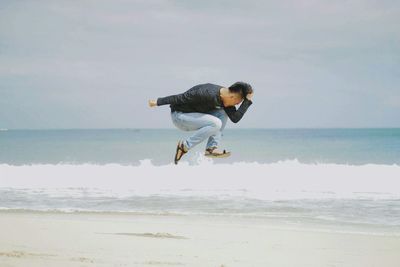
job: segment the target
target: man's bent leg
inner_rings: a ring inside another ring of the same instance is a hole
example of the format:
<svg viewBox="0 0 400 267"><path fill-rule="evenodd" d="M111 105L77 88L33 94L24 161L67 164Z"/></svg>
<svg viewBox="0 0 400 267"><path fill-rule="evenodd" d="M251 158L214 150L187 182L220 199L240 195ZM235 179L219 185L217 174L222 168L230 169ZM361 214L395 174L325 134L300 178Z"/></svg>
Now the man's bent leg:
<svg viewBox="0 0 400 267"><path fill-rule="evenodd" d="M210 113L210 114L220 119L222 123L221 127L215 134L210 136L208 139L206 147L206 149L212 147L218 147L220 142L222 138L222 132L224 129L227 122L228 116L225 111L224 109L217 109L211 112Z"/></svg>
<svg viewBox="0 0 400 267"><path fill-rule="evenodd" d="M185 131L196 131L194 134L185 140L184 139L184 144L187 149L191 149L192 148L206 139L212 135L214 135L221 129L222 125L222 121L217 117L209 114L201 113L185 113L176 111L171 113L171 117L174 124L178 128Z"/></svg>

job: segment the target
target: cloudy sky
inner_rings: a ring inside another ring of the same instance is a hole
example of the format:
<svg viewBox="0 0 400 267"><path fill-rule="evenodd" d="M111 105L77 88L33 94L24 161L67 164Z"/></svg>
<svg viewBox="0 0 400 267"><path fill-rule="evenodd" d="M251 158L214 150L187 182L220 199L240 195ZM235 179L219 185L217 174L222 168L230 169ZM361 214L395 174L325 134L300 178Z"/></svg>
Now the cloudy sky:
<svg viewBox="0 0 400 267"><path fill-rule="evenodd" d="M150 109L147 105L148 99L180 93L197 84L209 82L227 86L238 80L249 82L255 88L254 103L239 124L230 123L227 128L326 127L400 127L400 2L395 0L321 1L306 0L286 1L150 1L99 0L87 1L29 1L1 0L0 5L0 128L172 128L168 105Z"/></svg>

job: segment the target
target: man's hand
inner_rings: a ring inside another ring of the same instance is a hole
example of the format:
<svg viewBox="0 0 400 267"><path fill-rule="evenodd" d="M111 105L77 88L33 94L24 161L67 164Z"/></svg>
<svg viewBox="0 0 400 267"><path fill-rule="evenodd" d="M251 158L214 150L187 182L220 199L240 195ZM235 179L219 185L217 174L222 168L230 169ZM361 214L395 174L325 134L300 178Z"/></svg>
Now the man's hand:
<svg viewBox="0 0 400 267"><path fill-rule="evenodd" d="M155 100L150 100L148 101L149 107L153 107L157 106L157 101Z"/></svg>
<svg viewBox="0 0 400 267"><path fill-rule="evenodd" d="M252 100L253 94L254 96L254 90L253 92L246 95L246 97L248 100Z"/></svg>

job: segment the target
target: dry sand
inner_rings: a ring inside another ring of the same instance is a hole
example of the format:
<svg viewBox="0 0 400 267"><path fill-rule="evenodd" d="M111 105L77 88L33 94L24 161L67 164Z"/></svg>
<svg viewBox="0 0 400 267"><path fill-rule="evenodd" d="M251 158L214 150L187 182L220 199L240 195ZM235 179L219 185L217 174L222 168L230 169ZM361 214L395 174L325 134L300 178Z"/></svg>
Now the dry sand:
<svg viewBox="0 0 400 267"><path fill-rule="evenodd" d="M0 267L23 266L136 266L180 266L223 267L241 266L245 267L256 266L301 266L314 267L332 266L367 267L371 266L384 267L400 267L400 237L361 233L332 232L319 230L318 226L293 227L264 219L221 216L208 217L204 216L196 216L113 214L77 213L3 212L0 215Z"/></svg>

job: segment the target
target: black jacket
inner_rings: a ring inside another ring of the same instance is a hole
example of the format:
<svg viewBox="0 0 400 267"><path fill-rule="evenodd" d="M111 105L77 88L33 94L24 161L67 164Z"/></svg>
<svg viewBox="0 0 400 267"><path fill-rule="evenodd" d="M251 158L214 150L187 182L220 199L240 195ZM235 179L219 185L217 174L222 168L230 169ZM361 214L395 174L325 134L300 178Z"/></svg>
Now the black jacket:
<svg viewBox="0 0 400 267"><path fill-rule="evenodd" d="M157 101L158 106L170 104L171 112L176 111L187 113L193 112L208 113L213 110L223 108L232 122L237 123L241 119L248 108L252 103L252 101L245 98L242 102L240 106L237 110L235 106L228 107L224 107L220 95L220 90L223 86L207 83L205 84L200 84L193 87L181 94L158 98Z"/></svg>

